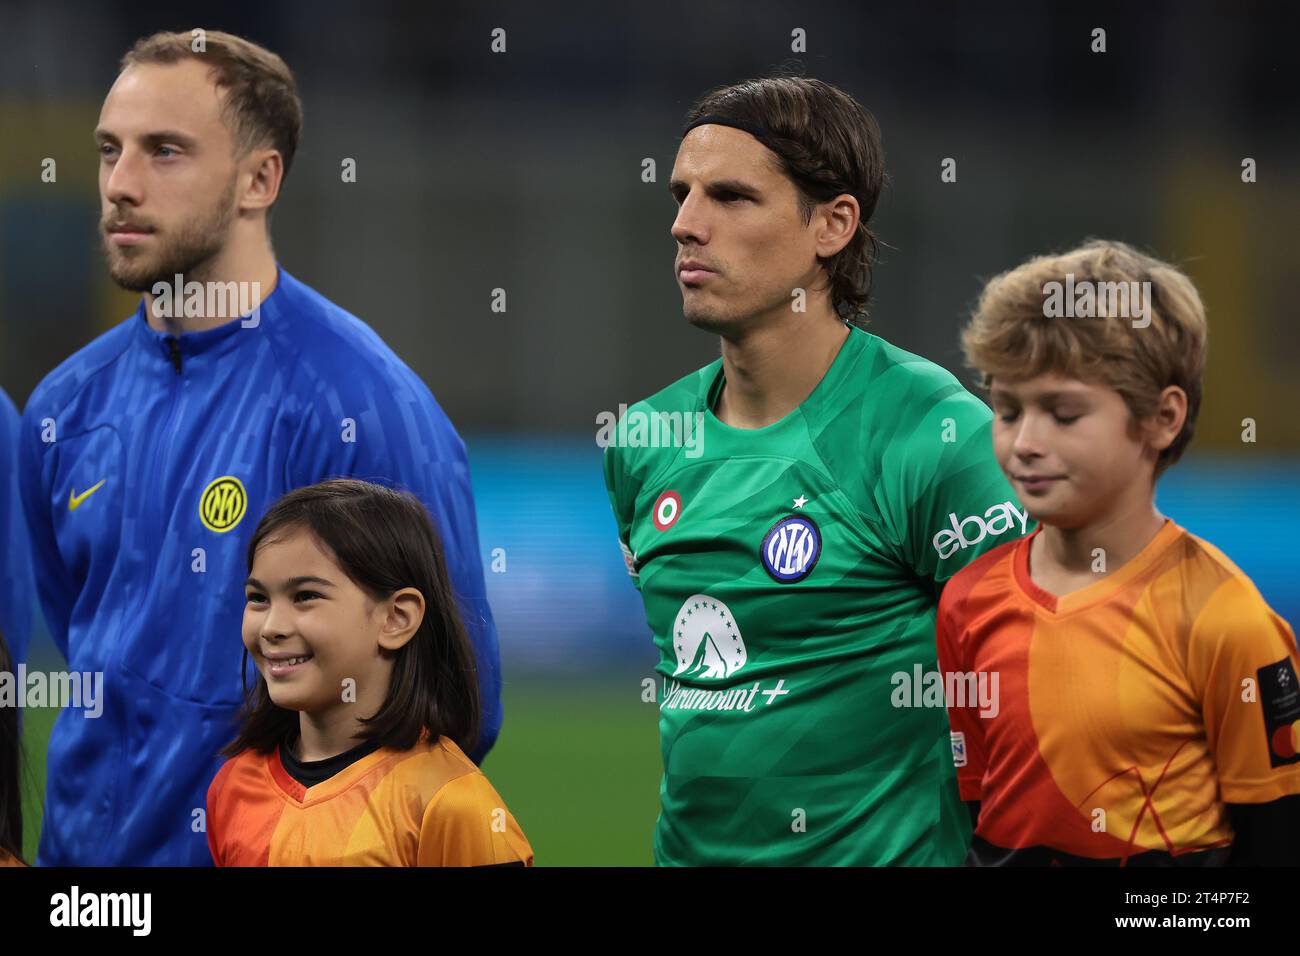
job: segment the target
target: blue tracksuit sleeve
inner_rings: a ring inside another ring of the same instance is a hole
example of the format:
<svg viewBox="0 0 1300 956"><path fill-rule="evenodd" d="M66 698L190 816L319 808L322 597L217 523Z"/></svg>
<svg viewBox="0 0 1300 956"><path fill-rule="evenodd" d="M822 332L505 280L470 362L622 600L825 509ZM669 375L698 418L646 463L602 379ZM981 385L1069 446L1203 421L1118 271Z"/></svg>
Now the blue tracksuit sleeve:
<svg viewBox="0 0 1300 956"><path fill-rule="evenodd" d="M35 599L30 554L30 545L22 513L18 480L18 445L20 424L18 412L6 394L0 389L0 629L15 665L26 660L32 627L32 606Z"/></svg>
<svg viewBox="0 0 1300 956"><path fill-rule="evenodd" d="M288 459L288 487L299 487L335 477L359 478L414 493L427 508L444 548L449 575L476 655L480 686L482 715L480 739L470 756L479 763L496 740L502 720L499 652L495 623L487 601L468 462L463 442L427 387L409 370L402 367L375 381L363 371L342 372L314 395Z"/></svg>
<svg viewBox="0 0 1300 956"><path fill-rule="evenodd" d="M38 404L30 399L21 424L18 445L18 483L25 527L28 536L36 590L50 636L66 660L71 664L68 642L69 624L78 590L57 546L50 510L52 500L48 489L58 435L56 422L41 422L32 411ZM44 435L52 441L42 441Z"/></svg>

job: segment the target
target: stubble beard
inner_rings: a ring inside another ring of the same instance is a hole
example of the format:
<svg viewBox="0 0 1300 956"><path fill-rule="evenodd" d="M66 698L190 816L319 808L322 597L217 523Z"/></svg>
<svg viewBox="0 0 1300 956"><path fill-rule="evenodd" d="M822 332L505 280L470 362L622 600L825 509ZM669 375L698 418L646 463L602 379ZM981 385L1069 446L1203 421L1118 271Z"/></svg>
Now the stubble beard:
<svg viewBox="0 0 1300 956"><path fill-rule="evenodd" d="M188 220L175 230L173 240L167 244L159 231L151 234L160 247L152 255L138 247L115 247L110 244L102 222L101 229L109 274L113 281L125 290L142 293L151 292L158 283L171 285L179 273L184 281L200 281L204 267L223 251L234 216L235 177L231 177L228 188L222 192L211 209ZM129 214L115 218L129 219Z"/></svg>

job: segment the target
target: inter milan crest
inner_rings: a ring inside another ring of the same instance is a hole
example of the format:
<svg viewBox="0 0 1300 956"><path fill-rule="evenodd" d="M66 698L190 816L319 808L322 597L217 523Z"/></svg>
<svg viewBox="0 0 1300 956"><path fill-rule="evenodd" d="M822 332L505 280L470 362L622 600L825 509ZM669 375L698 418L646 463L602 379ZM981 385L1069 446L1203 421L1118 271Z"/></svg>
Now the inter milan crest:
<svg viewBox="0 0 1300 956"><path fill-rule="evenodd" d="M814 521L805 515L791 515L780 520L765 534L760 547L760 556L765 570L777 583L795 583L807 577L816 565L821 549L821 535Z"/></svg>
<svg viewBox="0 0 1300 956"><path fill-rule="evenodd" d="M236 526L245 515L248 501L246 490L238 477L227 475L213 480L205 488L200 498L199 513L203 525L210 530L219 533L228 532Z"/></svg>

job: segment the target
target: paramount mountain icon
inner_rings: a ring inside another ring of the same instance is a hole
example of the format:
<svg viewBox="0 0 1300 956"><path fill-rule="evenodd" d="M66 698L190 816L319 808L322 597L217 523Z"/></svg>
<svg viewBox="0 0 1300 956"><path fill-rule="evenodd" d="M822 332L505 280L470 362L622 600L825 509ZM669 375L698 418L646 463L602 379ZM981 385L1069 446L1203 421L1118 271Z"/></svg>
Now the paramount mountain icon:
<svg viewBox="0 0 1300 956"><path fill-rule="evenodd" d="M696 654L691 666L684 674L688 677L717 677L725 675L726 666L711 633L706 632L698 647Z"/></svg>
<svg viewBox="0 0 1300 956"><path fill-rule="evenodd" d="M683 676L689 679L724 679L730 677L743 667L747 660L747 652L737 623L729 608L722 602L705 594L696 594L686 599L675 618L672 635L677 665L673 676Z"/></svg>
<svg viewBox="0 0 1300 956"><path fill-rule="evenodd" d="M724 681L742 668L747 660L747 652L737 622L724 602L703 594L695 594L685 601L675 618L672 635L677 663L673 678L680 676L685 680ZM734 711L752 713L761 702L764 709L792 692L782 677L766 688L756 680L750 687L698 687L665 678L660 707L661 711ZM756 697L761 694L764 699L756 703Z"/></svg>

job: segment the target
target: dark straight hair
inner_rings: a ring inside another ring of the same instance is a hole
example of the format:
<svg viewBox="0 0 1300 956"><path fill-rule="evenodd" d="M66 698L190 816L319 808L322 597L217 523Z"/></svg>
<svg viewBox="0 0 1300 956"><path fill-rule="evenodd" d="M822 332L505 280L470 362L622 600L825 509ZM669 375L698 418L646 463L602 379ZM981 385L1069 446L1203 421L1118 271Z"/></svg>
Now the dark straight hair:
<svg viewBox="0 0 1300 956"><path fill-rule="evenodd" d="M21 745L17 707L0 707L0 850L21 859L22 835L21 799L19 782ZM0 672L11 672L16 682L17 676L14 672L14 665L2 632L0 634Z"/></svg>
<svg viewBox="0 0 1300 956"><path fill-rule="evenodd" d="M480 718L478 681L474 653L456 603L439 538L422 503L413 495L355 479L333 479L289 492L271 506L259 523L247 548L250 574L258 547L301 530L310 533L346 575L374 600L384 600L401 588L414 587L425 597L425 615L412 639L394 653L392 676L385 702L376 714L363 716L358 739L401 750L412 749L426 730L433 741L445 734L468 754L478 740ZM275 705L261 674L246 696L237 738L220 752L229 758L248 748L267 753L298 731L299 712Z"/></svg>

